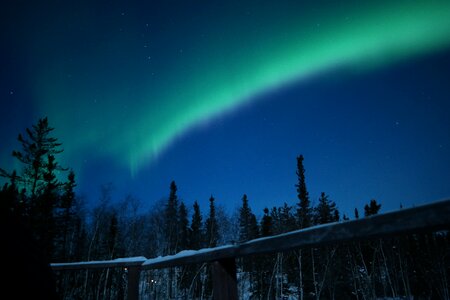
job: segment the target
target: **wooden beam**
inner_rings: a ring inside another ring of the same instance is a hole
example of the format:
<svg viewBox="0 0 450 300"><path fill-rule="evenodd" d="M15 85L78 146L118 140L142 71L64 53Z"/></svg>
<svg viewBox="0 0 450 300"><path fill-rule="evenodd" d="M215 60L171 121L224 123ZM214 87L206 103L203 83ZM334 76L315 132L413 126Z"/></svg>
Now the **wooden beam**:
<svg viewBox="0 0 450 300"><path fill-rule="evenodd" d="M128 276L127 298L129 300L138 300L139 298L139 289L140 273L141 269L140 266L133 266L127 268Z"/></svg>
<svg viewBox="0 0 450 300"><path fill-rule="evenodd" d="M350 221L346 221L321 225L274 236L265 238L256 239L239 245L238 255L242 256L266 253L280 252L303 247L314 247L328 244L377 238L386 237L402 234L417 233L423 231L427 231L446 230L450 229L450 200L410 208Z"/></svg>
<svg viewBox="0 0 450 300"><path fill-rule="evenodd" d="M227 258L220 260L212 262L213 291L213 300L237 300L238 298L236 268L235 258Z"/></svg>

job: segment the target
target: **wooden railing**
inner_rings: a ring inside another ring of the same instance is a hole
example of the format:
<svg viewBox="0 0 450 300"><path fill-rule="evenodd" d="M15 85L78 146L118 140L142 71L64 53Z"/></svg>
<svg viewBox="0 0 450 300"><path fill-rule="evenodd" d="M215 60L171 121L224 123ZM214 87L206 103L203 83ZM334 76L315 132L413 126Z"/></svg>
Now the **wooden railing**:
<svg viewBox="0 0 450 300"><path fill-rule="evenodd" d="M197 250L188 250L182 251L175 255L147 259L143 257L125 258L106 261L79 262L73 263L55 263L50 266L55 270L69 270L118 267L127 268L128 274L128 299L139 299L139 279L141 270L166 268L184 265L208 262L212 264L213 284L213 291L214 299L238 299L235 258L244 256L258 254L280 252L303 247L314 247L328 244L374 238L429 231L450 230L450 200L437 202L360 219L316 226L305 229L253 240L240 244Z"/></svg>

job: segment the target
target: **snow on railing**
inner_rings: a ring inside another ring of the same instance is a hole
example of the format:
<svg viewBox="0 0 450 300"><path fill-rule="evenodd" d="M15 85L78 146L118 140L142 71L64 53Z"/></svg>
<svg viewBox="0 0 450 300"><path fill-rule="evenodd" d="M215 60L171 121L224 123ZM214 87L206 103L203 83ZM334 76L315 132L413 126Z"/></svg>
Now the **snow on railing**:
<svg viewBox="0 0 450 300"><path fill-rule="evenodd" d="M141 266L147 259L146 257L141 256L135 257L119 258L111 260L93 261L80 262L62 263L52 263L51 266L53 270L63 270L90 269L100 268L121 267L126 267Z"/></svg>

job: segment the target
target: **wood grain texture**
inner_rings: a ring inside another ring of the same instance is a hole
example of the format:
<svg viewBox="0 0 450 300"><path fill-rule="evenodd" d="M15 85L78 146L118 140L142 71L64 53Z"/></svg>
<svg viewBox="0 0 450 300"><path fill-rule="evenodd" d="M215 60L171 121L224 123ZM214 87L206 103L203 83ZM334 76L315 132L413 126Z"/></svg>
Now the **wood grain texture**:
<svg viewBox="0 0 450 300"><path fill-rule="evenodd" d="M140 270L140 266L133 266L128 268L128 276L127 295L127 299L130 300L138 300L139 298L139 290Z"/></svg>
<svg viewBox="0 0 450 300"><path fill-rule="evenodd" d="M236 271L236 264L234 258L226 258L212 263L213 290L213 300L237 300L238 298L237 282Z"/></svg>

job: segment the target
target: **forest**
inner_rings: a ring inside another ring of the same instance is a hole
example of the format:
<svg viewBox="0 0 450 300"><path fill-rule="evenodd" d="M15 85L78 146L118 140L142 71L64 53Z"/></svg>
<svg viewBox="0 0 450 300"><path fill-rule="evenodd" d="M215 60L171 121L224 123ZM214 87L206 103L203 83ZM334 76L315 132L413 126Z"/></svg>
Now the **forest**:
<svg viewBox="0 0 450 300"><path fill-rule="evenodd" d="M63 151L62 145L56 138L47 118L43 118L18 137L19 149L12 152L12 157L20 167L16 170L0 169L0 173L5 182L0 192L1 228L7 255L26 255L27 260L33 261L33 253L47 263L104 260L122 257L143 256L148 258L175 254L183 250L195 250L242 242L332 222L345 222L351 219L364 218L380 213L383 205L373 198L362 208L355 208L352 216L341 214L336 203L323 191L317 201L312 201L305 182L304 156L299 155L292 169L299 179L291 184L297 193L296 205L283 204L265 208L262 212L252 212L250 197L243 193L240 208L229 214L213 195L209 198L209 207L202 209L196 200L190 208L178 197L176 181L168 183L167 197L154 203L148 211L142 210L142 203L131 195L120 201L112 201L113 189L111 185L101 186L101 195L95 207L90 210L76 192L76 175L69 167L59 165L58 157ZM356 242L341 243L315 248L304 248L282 253L256 255L237 259L239 299L450 299L449 283L450 259L449 236L447 230ZM143 271L141 275L141 299L210 299L212 295L211 269L207 263L160 270ZM101 270L54 272L55 299L122 299L126 292L126 269L110 269ZM15 268L16 272L11 280L25 281L34 272L25 266ZM24 248L21 239L28 233L31 237ZM48 287L37 279L34 287L42 289Z"/></svg>

